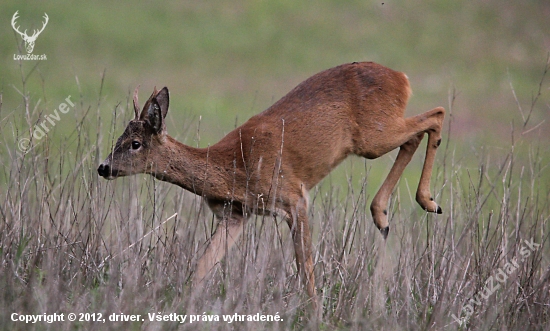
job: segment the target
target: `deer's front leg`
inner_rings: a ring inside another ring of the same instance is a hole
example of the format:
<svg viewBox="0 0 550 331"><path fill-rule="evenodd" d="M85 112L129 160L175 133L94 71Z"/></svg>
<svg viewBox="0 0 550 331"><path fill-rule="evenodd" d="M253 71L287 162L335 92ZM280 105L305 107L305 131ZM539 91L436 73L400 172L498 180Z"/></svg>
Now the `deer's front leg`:
<svg viewBox="0 0 550 331"><path fill-rule="evenodd" d="M194 275L194 284L200 284L217 263L223 258L234 244L242 232L244 224L243 218L233 216L232 218L221 220L214 233L207 244L207 247L204 253L198 262L197 268Z"/></svg>
<svg viewBox="0 0 550 331"><path fill-rule="evenodd" d="M312 301L312 305L313 309L317 309L317 299L315 291L315 281L312 254L312 244L307 215L307 200L303 204L301 203L290 213L291 217L286 220L290 228L292 236L295 251L298 274L302 280L308 294Z"/></svg>

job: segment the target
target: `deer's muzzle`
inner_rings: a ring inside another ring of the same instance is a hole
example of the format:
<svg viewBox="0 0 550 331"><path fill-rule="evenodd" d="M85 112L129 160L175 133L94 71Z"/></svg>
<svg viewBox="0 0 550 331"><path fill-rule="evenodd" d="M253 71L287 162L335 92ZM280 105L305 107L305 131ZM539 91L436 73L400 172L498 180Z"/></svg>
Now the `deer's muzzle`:
<svg viewBox="0 0 550 331"><path fill-rule="evenodd" d="M98 168L98 174L106 179L113 179L117 177L117 175L118 171L110 167L109 164L100 164Z"/></svg>

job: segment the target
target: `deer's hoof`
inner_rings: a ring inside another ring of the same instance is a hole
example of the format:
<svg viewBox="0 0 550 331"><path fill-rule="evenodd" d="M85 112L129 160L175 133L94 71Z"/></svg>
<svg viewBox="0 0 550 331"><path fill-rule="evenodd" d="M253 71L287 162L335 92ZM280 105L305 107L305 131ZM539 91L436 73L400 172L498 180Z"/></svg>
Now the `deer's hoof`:
<svg viewBox="0 0 550 331"><path fill-rule="evenodd" d="M389 232L389 226L386 227L381 229L380 230L380 231L384 239L385 240L386 240Z"/></svg>

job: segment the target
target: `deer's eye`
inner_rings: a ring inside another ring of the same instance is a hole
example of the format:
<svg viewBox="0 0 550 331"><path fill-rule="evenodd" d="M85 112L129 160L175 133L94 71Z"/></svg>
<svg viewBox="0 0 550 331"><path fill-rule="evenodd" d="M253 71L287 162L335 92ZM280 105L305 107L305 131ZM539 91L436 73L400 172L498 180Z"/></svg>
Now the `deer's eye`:
<svg viewBox="0 0 550 331"><path fill-rule="evenodd" d="M133 150L136 150L140 148L141 147L141 143L137 141L132 141L132 144L131 145Z"/></svg>

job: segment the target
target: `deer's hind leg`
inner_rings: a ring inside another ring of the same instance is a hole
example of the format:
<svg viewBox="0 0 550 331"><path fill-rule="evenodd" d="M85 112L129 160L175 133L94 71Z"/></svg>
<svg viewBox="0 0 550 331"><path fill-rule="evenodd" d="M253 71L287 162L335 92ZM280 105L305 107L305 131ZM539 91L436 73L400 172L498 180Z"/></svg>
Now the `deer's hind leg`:
<svg viewBox="0 0 550 331"><path fill-rule="evenodd" d="M428 142L426 148L426 153L423 167L416 194L416 200L423 209L429 212L440 214L442 213L442 208L435 203L430 191L430 181L436 152L441 142L441 131L444 114L444 109L440 107L433 110L433 117L435 117L439 125L435 125L426 131L428 135Z"/></svg>
<svg viewBox="0 0 550 331"><path fill-rule="evenodd" d="M390 171L385 180L373 199L370 208L374 223L381 232L385 240L389 232L388 212L387 209L388 201L390 196L405 168L410 161L413 155L417 149L423 137L424 133L423 132L416 135L401 146L395 161Z"/></svg>
<svg viewBox="0 0 550 331"><path fill-rule="evenodd" d="M385 238L388 236L389 228L387 206L389 198L396 184L413 155L417 149L425 133L429 135L425 160L416 195L416 199L422 208L429 212L442 213L441 208L434 202L429 190L430 185L430 181L436 150L441 140L441 129L445 112L443 108L439 107L424 113L404 120L405 125L401 129L400 134L392 134L388 139L398 141L406 141L398 147L400 147L397 157L387 177L379 190L373 199L371 206L371 213L375 224Z"/></svg>

